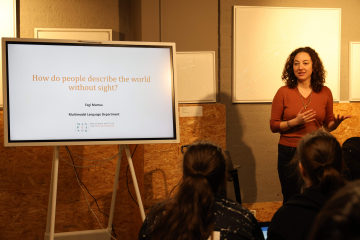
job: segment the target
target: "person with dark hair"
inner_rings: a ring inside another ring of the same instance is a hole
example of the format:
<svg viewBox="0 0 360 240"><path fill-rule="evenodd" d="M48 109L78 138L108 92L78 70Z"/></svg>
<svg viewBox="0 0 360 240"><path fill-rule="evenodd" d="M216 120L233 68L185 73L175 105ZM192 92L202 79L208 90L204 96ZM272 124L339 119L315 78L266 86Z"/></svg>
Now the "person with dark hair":
<svg viewBox="0 0 360 240"><path fill-rule="evenodd" d="M217 195L222 185L226 184L226 164L224 156L220 147L210 142L203 141L194 143L189 146L184 154L183 161L183 179L180 185L177 193L174 197L152 207L141 228L138 239L155 240L205 240L209 239L246 240L252 239L257 240L264 239L263 233L255 218L250 211L239 204L223 197L218 197Z"/></svg>
<svg viewBox="0 0 360 240"><path fill-rule="evenodd" d="M325 81L325 72L323 64L316 51L309 47L295 49L286 60L282 75L282 79L286 84L278 90L273 100L272 105L270 124L271 132L280 132L280 138L278 146L278 172L281 185L284 203L293 196L300 193L301 186L298 185L295 170L289 164L295 153L297 145L301 137L320 128L324 128L328 132L335 130L342 121L352 116L342 116L338 115L334 117L333 110L333 98L330 89L324 85Z"/></svg>
<svg viewBox="0 0 360 240"><path fill-rule="evenodd" d="M360 137L352 137L348 139L342 144L343 156L343 158L347 167L346 172L346 179L349 181L357 180L360 179Z"/></svg>
<svg viewBox="0 0 360 240"><path fill-rule="evenodd" d="M312 232L309 239L312 240L359 240L360 238L360 180L358 180L348 184L337 192L326 204L316 218Z"/></svg>
<svg viewBox="0 0 360 240"><path fill-rule="evenodd" d="M303 137L298 146L296 155L292 163L296 165L304 184L304 189L303 193L293 197L282 206L278 210L274 215L268 229L268 240L305 240L309 235L313 223L317 215L326 202L332 195L336 191L344 185L344 180L341 174L343 166L342 151L339 142L329 133L323 130L319 130Z"/></svg>

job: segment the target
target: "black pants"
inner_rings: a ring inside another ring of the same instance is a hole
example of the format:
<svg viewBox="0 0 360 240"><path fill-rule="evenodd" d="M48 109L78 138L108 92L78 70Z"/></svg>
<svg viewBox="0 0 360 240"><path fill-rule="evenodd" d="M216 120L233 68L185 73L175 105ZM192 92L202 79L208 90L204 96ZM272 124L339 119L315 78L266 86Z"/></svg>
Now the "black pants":
<svg viewBox="0 0 360 240"><path fill-rule="evenodd" d="M297 166L295 165L289 165L290 162L294 156L296 151L296 147L290 147L279 144L278 145L278 172L282 190L283 198L283 204L287 201L293 196L301 193L301 184L299 184L299 179L297 171Z"/></svg>

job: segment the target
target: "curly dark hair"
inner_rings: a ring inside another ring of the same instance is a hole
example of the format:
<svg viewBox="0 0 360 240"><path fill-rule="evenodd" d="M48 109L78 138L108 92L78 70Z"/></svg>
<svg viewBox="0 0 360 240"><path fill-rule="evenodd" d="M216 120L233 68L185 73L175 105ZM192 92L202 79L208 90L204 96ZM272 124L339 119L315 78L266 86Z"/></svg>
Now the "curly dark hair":
<svg viewBox="0 0 360 240"><path fill-rule="evenodd" d="M293 89L298 86L297 85L297 79L294 73L293 67L294 59L297 54L301 52L305 52L309 54L311 58L312 62L312 68L313 68L311 76L311 87L313 91L317 93L321 91L323 86L325 82L325 70L322 62L317 52L313 49L309 47L301 47L303 48L298 48L291 53L287 59L284 67L282 75L282 79L289 88Z"/></svg>

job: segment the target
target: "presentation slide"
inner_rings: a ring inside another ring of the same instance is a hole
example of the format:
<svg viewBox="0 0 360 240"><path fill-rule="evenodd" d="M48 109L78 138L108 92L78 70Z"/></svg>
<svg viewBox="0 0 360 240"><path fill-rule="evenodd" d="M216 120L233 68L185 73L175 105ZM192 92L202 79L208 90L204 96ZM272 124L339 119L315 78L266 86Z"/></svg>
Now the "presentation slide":
<svg viewBox="0 0 360 240"><path fill-rule="evenodd" d="M10 141L53 140L144 139L158 139L175 138L175 124L173 108L173 99L171 49L167 47L121 46L92 46L72 45L8 43L8 50L8 109L9 113Z"/></svg>

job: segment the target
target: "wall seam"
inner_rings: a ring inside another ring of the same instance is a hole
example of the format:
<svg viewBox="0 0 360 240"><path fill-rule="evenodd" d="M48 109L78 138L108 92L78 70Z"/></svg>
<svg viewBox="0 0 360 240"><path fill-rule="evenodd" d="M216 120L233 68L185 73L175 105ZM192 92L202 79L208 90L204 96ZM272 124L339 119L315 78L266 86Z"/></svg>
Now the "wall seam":
<svg viewBox="0 0 360 240"><path fill-rule="evenodd" d="M220 0L218 0L218 57L217 55L218 61L218 71L217 75L218 75L217 83L218 91L217 96L218 94L217 101L219 103L221 103L221 96L220 91L221 93L220 75L220 60L221 62L220 53L220 49L221 45L220 40L221 42L220 33L220 12L221 14L220 7Z"/></svg>
<svg viewBox="0 0 360 240"><path fill-rule="evenodd" d="M161 33L162 35L161 28L161 0L159 0L159 41L162 42Z"/></svg>

